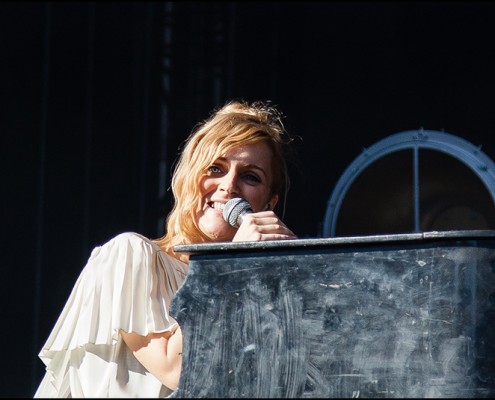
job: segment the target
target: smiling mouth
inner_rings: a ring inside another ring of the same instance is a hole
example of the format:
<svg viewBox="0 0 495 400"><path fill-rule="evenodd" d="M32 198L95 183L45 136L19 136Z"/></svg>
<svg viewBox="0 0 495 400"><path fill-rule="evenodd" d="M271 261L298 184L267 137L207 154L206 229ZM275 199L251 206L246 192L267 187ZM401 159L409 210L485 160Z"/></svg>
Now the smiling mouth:
<svg viewBox="0 0 495 400"><path fill-rule="evenodd" d="M214 202L209 202L207 203L209 207L219 211L223 211L225 207L225 205L224 203Z"/></svg>

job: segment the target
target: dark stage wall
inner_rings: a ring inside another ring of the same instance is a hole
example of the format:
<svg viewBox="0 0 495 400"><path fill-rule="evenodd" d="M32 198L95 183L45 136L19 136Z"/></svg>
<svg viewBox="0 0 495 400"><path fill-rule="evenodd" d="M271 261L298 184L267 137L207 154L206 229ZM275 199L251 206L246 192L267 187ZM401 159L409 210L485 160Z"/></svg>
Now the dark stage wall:
<svg viewBox="0 0 495 400"><path fill-rule="evenodd" d="M2 139L3 231L1 310L4 366L0 378L0 396L28 397L33 394L44 370L37 356L92 248L122 231L136 231L155 238L163 233L163 217L170 209L170 171L180 143L187 137L196 122L208 116L209 111L231 98L270 99L285 112L287 130L303 139L297 142L299 164L293 167L293 185L288 201L285 220L301 238L318 237L332 189L347 166L361 153L362 149L391 134L421 127L457 135L481 147L488 156L495 158L493 135L495 124L495 51L493 47L495 4L488 2L344 2L337 2L10 2L0 4L1 106L0 130Z"/></svg>

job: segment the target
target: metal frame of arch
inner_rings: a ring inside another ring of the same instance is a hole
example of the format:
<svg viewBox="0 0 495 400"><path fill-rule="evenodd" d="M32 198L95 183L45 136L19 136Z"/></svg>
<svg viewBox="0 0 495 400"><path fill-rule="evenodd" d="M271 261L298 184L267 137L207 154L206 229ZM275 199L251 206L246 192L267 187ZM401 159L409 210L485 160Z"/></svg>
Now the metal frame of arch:
<svg viewBox="0 0 495 400"><path fill-rule="evenodd" d="M371 164L382 157L398 150L413 149L414 181L414 209L415 231L419 232L420 213L419 208L419 175L418 152L420 148L439 151L450 155L462 162L476 174L487 188L495 203L495 163L478 147L462 138L448 133L430 130L419 129L406 131L391 135L377 142L370 147L365 149L347 168L339 179L328 201L323 227L323 237L334 237L340 208L347 192L357 177Z"/></svg>

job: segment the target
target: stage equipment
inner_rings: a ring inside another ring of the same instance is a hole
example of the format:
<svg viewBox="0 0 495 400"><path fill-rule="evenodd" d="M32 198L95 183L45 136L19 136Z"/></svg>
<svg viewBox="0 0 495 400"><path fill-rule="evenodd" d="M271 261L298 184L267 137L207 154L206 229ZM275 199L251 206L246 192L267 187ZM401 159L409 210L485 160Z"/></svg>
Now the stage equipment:
<svg viewBox="0 0 495 400"><path fill-rule="evenodd" d="M495 230L472 230L258 242L220 243L175 246L176 251L190 253L190 270L186 280L173 299L170 312L180 323L184 337L182 372L178 390L171 397L275 398L334 398L495 397Z"/></svg>

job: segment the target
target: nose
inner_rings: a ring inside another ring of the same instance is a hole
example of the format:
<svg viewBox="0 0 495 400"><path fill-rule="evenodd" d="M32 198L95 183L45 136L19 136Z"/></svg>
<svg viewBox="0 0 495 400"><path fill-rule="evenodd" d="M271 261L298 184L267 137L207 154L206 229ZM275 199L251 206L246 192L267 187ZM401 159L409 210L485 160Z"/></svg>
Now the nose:
<svg viewBox="0 0 495 400"><path fill-rule="evenodd" d="M231 170L220 179L219 188L219 189L228 193L231 195L234 194L239 194L238 179L237 174L233 171Z"/></svg>

